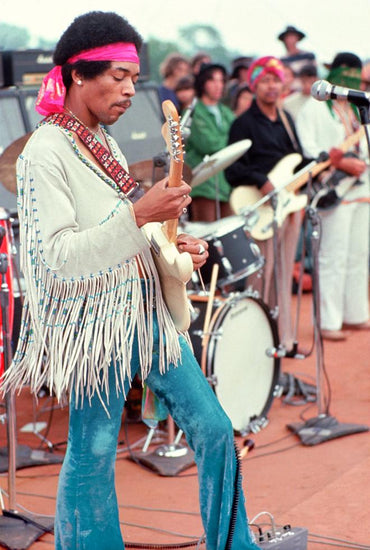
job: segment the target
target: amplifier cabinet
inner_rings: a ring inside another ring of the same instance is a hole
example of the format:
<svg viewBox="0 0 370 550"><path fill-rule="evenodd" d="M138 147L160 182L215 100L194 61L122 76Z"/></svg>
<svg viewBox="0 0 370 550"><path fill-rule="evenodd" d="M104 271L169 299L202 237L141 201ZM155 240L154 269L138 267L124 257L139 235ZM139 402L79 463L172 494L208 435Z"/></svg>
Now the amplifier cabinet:
<svg viewBox="0 0 370 550"><path fill-rule="evenodd" d="M4 86L4 81L3 64L3 54L0 50L0 88Z"/></svg>
<svg viewBox="0 0 370 550"><path fill-rule="evenodd" d="M10 51L6 50L2 52L3 61L4 83L5 86L32 86L41 84L43 78L54 66L52 58L53 52L50 50L39 50L18 50Z"/></svg>

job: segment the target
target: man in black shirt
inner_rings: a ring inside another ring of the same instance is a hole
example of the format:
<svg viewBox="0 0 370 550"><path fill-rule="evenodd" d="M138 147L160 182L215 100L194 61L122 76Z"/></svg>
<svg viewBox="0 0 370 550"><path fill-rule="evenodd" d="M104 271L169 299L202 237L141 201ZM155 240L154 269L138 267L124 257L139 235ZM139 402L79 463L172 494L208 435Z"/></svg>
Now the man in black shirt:
<svg viewBox="0 0 370 550"><path fill-rule="evenodd" d="M282 63L276 58L268 56L256 60L249 69L249 86L256 95L250 108L232 123L229 139L230 144L245 139L250 139L252 144L248 151L225 171L226 178L233 188L242 185L254 186L262 196L274 191L275 187L269 179L269 173L280 160L292 153L301 153L301 149L292 119L289 114L281 111L278 106L284 79L284 71ZM273 309L277 303L279 312L278 321L281 342L289 354L293 347L294 338L291 313L292 276L302 217L301 210L286 216L277 233L278 250L277 257L274 258L273 237L256 240L266 261L263 280L256 277L252 281L253 287L260 292L264 301ZM277 295L276 297L273 275L275 270L277 274Z"/></svg>

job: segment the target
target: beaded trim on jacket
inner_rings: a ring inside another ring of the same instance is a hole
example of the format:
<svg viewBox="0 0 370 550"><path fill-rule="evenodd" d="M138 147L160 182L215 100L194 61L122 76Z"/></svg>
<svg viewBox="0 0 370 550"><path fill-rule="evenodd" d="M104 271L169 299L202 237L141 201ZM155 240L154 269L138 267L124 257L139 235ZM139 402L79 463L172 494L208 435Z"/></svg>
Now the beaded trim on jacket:
<svg viewBox="0 0 370 550"><path fill-rule="evenodd" d="M149 247L144 244L139 254L118 264L94 273L84 272L82 267L79 277L66 277L63 273L63 265L66 260L62 259L60 268L50 268L44 255L43 235L40 226L38 207L30 162L21 156L18 162L17 173L21 263L27 289L18 344L11 366L6 372L3 380L2 391L16 390L27 384L36 395L42 386L48 386L59 400L72 391L76 391L76 402L82 402L85 395L89 400L96 392L101 398L104 393L108 395L108 368L114 368L116 376L116 393L124 392L124 379L130 376L130 364L134 334L138 335L141 377L144 381L151 369L153 350L153 307L154 301L160 329L159 353L161 373L165 372L170 362L177 364L181 356L178 334L162 298L158 276ZM58 128L68 139L80 160L106 183L114 187L113 181L82 155L71 132ZM108 215L110 219L125 208L129 217L131 203L126 199L121 200L117 194L117 207ZM145 299L143 299L143 282L139 275L139 268L145 279ZM108 138L115 155L115 141ZM102 219L99 225L103 225L108 220Z"/></svg>

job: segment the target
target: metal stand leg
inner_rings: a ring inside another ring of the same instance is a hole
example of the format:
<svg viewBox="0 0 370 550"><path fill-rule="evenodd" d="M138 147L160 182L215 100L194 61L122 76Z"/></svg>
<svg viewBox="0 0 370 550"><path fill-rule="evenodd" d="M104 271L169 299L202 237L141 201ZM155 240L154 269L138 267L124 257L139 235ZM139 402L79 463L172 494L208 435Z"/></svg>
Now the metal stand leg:
<svg viewBox="0 0 370 550"><path fill-rule="evenodd" d="M308 216L312 224L312 233L311 237L313 261L313 271L312 275L313 287L314 313L314 337L316 353L316 369L317 399L318 415L302 423L289 424L287 427L297 435L301 439L302 444L311 446L339 437L356 433L369 431L369 427L365 425L339 423L329 412L329 405L326 401L324 393L324 379L327 375L324 369L324 356L323 343L320 330L320 299L319 268L318 259L320 239L320 221L316 206L314 203L306 209Z"/></svg>
<svg viewBox="0 0 370 550"><path fill-rule="evenodd" d="M152 439L156 432L156 428L151 428L143 447L142 452L133 454L134 460L139 462L148 467L160 475L170 477L175 476L182 471L194 465L194 453L189 447L180 443L183 433L180 429L175 437L175 426L172 417L168 416L167 421L167 443L159 446L151 453L147 452Z"/></svg>
<svg viewBox="0 0 370 550"><path fill-rule="evenodd" d="M52 532L54 523L53 518L42 516L38 516L28 517L16 511L16 485L15 481L16 463L16 425L15 402L14 394L8 392L5 397L6 407L8 450L8 490L9 510L3 509L0 518L0 544L11 550L26 549L36 540L42 535L47 532ZM0 254L0 272L2 279L0 294L0 302L2 315L4 350L4 369L9 368L11 355L11 343L8 319L9 289L5 277L8 267L8 259L6 254Z"/></svg>

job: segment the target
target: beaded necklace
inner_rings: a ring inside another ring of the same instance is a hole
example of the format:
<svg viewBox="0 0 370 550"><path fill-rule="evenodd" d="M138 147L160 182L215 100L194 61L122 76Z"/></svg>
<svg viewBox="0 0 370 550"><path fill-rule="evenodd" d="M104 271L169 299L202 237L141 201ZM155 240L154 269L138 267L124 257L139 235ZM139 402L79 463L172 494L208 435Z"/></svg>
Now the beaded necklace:
<svg viewBox="0 0 370 550"><path fill-rule="evenodd" d="M68 129L76 133L81 140L91 152L99 163L103 167L120 190L119 194L123 197L130 197L131 200L137 200L142 194L139 185L129 174L114 157L109 149L108 149L98 140L94 136L88 127L72 115L65 113L56 113L44 119L38 125L51 123L57 126Z"/></svg>
<svg viewBox="0 0 370 550"><path fill-rule="evenodd" d="M65 106L64 109L76 120L94 135L95 139L102 145L106 147L109 151L110 148L101 126L99 125L97 132L96 132L89 127L78 118L69 108ZM101 134L101 136L99 136L99 131Z"/></svg>

